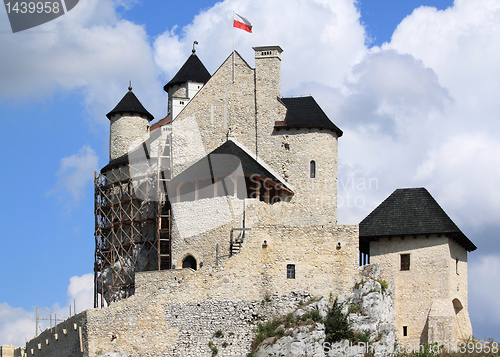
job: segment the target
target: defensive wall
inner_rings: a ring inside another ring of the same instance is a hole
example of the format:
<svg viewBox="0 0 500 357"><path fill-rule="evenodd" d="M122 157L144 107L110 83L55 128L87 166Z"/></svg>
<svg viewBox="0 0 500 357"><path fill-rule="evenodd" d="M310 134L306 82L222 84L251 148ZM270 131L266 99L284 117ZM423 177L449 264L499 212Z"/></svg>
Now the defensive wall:
<svg viewBox="0 0 500 357"><path fill-rule="evenodd" d="M263 225L253 227L246 237L240 252L230 257L221 257L217 266L208 264L196 271L190 268L136 273L136 294L102 309L87 310L43 333L27 345L28 356L44 357L85 356L96 356L111 351L123 351L133 356L210 356L209 340L218 348L220 356L242 356L249 352L251 340L258 322L290 312L313 296L325 296L343 294L351 289L358 275L358 226L298 226ZM287 267L294 264L295 279L287 278ZM214 336L219 329L223 337Z"/></svg>

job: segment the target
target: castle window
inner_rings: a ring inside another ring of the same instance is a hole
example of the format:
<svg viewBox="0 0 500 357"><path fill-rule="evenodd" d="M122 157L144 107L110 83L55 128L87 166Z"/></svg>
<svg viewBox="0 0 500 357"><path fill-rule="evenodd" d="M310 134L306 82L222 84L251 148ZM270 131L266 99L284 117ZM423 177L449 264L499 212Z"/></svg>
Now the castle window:
<svg viewBox="0 0 500 357"><path fill-rule="evenodd" d="M401 270L410 270L410 254L401 254Z"/></svg>
<svg viewBox="0 0 500 357"><path fill-rule="evenodd" d="M295 279L295 265L293 264L288 264L287 267L287 279Z"/></svg>
<svg viewBox="0 0 500 357"><path fill-rule="evenodd" d="M315 178L316 176L316 164L314 160L313 159L310 163L310 178Z"/></svg>
<svg viewBox="0 0 500 357"><path fill-rule="evenodd" d="M184 101L180 101L179 103L180 105L184 105Z"/></svg>
<svg viewBox="0 0 500 357"><path fill-rule="evenodd" d="M403 336L408 336L408 328L407 326L403 326Z"/></svg>
<svg viewBox="0 0 500 357"><path fill-rule="evenodd" d="M459 264L459 260L460 259L456 258L456 274L459 275L459 267L458 269Z"/></svg>
<svg viewBox="0 0 500 357"><path fill-rule="evenodd" d="M197 264L196 260L193 256L189 255L183 260L182 264L182 268L192 268L193 270L197 270Z"/></svg>

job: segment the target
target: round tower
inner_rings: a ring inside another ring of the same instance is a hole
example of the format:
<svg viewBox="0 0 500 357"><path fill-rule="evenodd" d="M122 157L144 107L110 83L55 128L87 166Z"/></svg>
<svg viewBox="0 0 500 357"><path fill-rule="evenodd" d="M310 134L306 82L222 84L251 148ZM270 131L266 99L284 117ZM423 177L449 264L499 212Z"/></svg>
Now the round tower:
<svg viewBox="0 0 500 357"><path fill-rule="evenodd" d="M149 124L154 118L143 106L132 91L132 87L129 86L128 91L115 108L106 115L110 121L110 161L127 154L133 144L140 142L148 132L149 128Z"/></svg>

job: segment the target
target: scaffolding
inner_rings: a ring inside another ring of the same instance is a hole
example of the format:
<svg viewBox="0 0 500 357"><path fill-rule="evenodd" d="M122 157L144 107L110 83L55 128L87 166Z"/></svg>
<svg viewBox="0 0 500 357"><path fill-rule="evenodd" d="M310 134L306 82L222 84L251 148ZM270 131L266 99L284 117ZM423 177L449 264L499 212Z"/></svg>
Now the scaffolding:
<svg viewBox="0 0 500 357"><path fill-rule="evenodd" d="M171 269L171 208L166 187L172 177L171 142L171 132L162 126L162 135L159 139L157 161L147 157L142 160L130 161L127 165L119 166L95 175L95 253L94 276L94 307L103 307L105 302L108 304L133 295L135 290L135 272Z"/></svg>

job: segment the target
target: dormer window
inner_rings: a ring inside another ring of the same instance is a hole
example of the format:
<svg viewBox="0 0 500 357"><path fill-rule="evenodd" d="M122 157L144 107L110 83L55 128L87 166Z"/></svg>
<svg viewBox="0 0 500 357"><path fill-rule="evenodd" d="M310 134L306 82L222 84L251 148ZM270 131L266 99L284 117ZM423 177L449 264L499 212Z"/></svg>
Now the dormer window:
<svg viewBox="0 0 500 357"><path fill-rule="evenodd" d="M314 160L313 160L311 161L310 162L310 178L315 178L316 176L316 164Z"/></svg>

